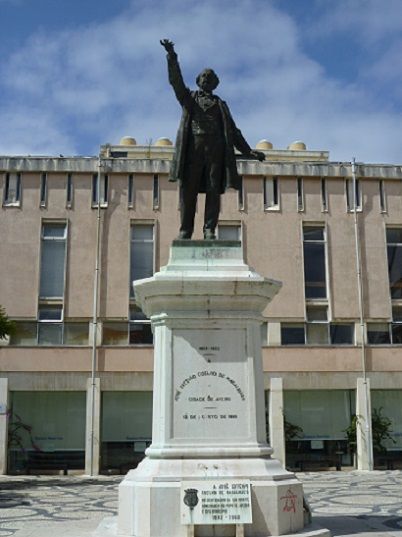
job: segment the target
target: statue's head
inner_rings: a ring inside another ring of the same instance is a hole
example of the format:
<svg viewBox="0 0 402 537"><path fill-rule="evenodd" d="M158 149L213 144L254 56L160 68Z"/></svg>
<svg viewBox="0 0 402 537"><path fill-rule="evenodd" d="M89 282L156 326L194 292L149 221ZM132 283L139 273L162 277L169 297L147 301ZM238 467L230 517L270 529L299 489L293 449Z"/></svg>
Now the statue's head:
<svg viewBox="0 0 402 537"><path fill-rule="evenodd" d="M204 91L213 91L217 87L219 83L219 79L215 72L211 68L206 68L197 76L196 81L197 85Z"/></svg>

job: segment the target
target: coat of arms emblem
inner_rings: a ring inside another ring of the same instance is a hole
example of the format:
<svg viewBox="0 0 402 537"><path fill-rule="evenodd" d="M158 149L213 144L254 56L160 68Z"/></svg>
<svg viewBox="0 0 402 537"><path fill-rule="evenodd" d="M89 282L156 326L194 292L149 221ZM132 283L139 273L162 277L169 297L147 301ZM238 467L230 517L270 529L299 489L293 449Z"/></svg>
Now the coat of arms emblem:
<svg viewBox="0 0 402 537"><path fill-rule="evenodd" d="M183 500L185 505L186 505L192 510L197 505L199 500L198 497L198 491L197 489L193 489L189 488L191 489L187 489L183 492L185 492Z"/></svg>

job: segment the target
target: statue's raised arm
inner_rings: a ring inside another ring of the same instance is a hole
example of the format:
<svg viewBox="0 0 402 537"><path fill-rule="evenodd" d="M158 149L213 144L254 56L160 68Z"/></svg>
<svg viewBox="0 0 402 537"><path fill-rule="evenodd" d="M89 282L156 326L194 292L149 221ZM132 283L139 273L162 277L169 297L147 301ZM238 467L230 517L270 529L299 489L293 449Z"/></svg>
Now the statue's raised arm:
<svg viewBox="0 0 402 537"><path fill-rule="evenodd" d="M163 39L159 42L165 49L167 53L168 71L169 81L173 88L177 98L181 105L183 105L186 98L190 95L190 90L186 86L183 79L179 63L178 64L177 54L174 48L174 44L171 40L167 39Z"/></svg>

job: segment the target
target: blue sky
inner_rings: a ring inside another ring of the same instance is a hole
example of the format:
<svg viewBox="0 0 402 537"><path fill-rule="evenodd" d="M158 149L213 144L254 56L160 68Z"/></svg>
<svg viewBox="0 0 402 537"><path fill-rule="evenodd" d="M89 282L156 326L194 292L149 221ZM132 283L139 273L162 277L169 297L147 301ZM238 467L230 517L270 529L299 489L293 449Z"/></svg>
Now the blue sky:
<svg viewBox="0 0 402 537"><path fill-rule="evenodd" d="M168 37L175 41L186 82L193 88L195 76L208 65L217 71L221 81L217 93L228 102L237 124L252 146L265 137L277 148L286 148L293 140L303 140L309 149L330 151L330 160L397 163L402 163L402 0L108 0L0 0L1 31L0 39L0 154L97 154L100 143L117 143L123 135L134 136L141 145L165 136L174 139L181 112L167 81L165 53L159 44L159 38Z"/></svg>

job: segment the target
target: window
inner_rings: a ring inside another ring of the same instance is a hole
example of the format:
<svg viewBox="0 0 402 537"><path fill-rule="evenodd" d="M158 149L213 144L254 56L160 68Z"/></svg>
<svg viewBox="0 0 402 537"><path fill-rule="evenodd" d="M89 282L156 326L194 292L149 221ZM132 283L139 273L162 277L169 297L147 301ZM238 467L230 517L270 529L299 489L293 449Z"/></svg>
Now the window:
<svg viewBox="0 0 402 537"><path fill-rule="evenodd" d="M37 323L28 321L15 321L15 332L11 335L10 340L10 345L29 346L37 344Z"/></svg>
<svg viewBox="0 0 402 537"><path fill-rule="evenodd" d="M40 180L40 207L46 207L47 201L47 174L42 172Z"/></svg>
<svg viewBox="0 0 402 537"><path fill-rule="evenodd" d="M62 345L62 321L63 309L61 305L43 305L39 306L38 317L38 345Z"/></svg>
<svg viewBox="0 0 402 537"><path fill-rule="evenodd" d="M299 177L298 179L297 177L297 209L299 212L304 211L304 200L303 183L303 179Z"/></svg>
<svg viewBox="0 0 402 537"><path fill-rule="evenodd" d="M130 314L129 321L107 321L103 322L103 345L119 345L123 346L132 345L147 344L149 345L153 344L153 336L150 321L138 307L134 305L130 307Z"/></svg>
<svg viewBox="0 0 402 537"><path fill-rule="evenodd" d="M130 174L128 177L128 206L129 208L133 208L134 206L134 178L133 174Z"/></svg>
<svg viewBox="0 0 402 537"><path fill-rule="evenodd" d="M102 175L99 177L100 189L100 203L101 207L106 207L108 203L109 187L109 179L108 175ZM98 203L98 174L93 174L92 181L92 207L97 207Z"/></svg>
<svg viewBox="0 0 402 537"><path fill-rule="evenodd" d="M70 172L67 176L66 193L66 206L67 208L71 208L73 204L73 184L72 175Z"/></svg>
<svg viewBox="0 0 402 537"><path fill-rule="evenodd" d="M306 299L327 298L326 283L326 271L325 248L325 232L323 227L313 226L304 226L303 231L304 272L305 280L305 295Z"/></svg>
<svg viewBox="0 0 402 537"><path fill-rule="evenodd" d="M129 334L129 345L142 344L153 344L153 336L151 326L151 322L140 309L136 306L132 306L130 309Z"/></svg>
<svg viewBox="0 0 402 537"><path fill-rule="evenodd" d="M329 342L329 328L327 312L327 306L307 306L306 310L307 316L307 323L306 327L307 343L310 345L327 345Z"/></svg>
<svg viewBox="0 0 402 537"><path fill-rule="evenodd" d="M386 200L385 185L384 180L379 180L379 193L380 209L381 213L383 213L387 212L387 205Z"/></svg>
<svg viewBox="0 0 402 537"><path fill-rule="evenodd" d="M347 209L348 212L354 212L355 203L356 203L357 211L362 211L362 198L361 193L360 182L357 178L354 185L356 185L355 192L353 190L353 185L354 181L351 179L346 179L345 181Z"/></svg>
<svg viewBox="0 0 402 537"><path fill-rule="evenodd" d="M278 178L263 178L263 192L264 210L279 210L279 193L278 186L279 188Z"/></svg>
<svg viewBox="0 0 402 537"><path fill-rule="evenodd" d="M67 227L65 223L45 223L42 227L41 256L40 281L40 298L63 298L64 294L65 267L66 247L66 233Z"/></svg>
<svg viewBox="0 0 402 537"><path fill-rule="evenodd" d="M38 322L24 321L15 321L16 330L11 339L10 344L18 346L54 345L88 345L89 335L89 326L88 322L62 322L62 305L40 305L38 315L39 319Z"/></svg>
<svg viewBox="0 0 402 537"><path fill-rule="evenodd" d="M371 345L379 345L390 344L390 338L389 323L367 323L367 343Z"/></svg>
<svg viewBox="0 0 402 537"><path fill-rule="evenodd" d="M391 299L402 299L402 228L387 228L386 232L387 244L388 266Z"/></svg>
<svg viewBox="0 0 402 537"><path fill-rule="evenodd" d="M218 227L218 239L221 240L228 240L241 241L241 228L240 224L229 225L227 224L219 224Z"/></svg>
<svg viewBox="0 0 402 537"><path fill-rule="evenodd" d="M354 328L354 324L350 323L331 323L330 328L330 341L332 345L353 345Z"/></svg>
<svg viewBox="0 0 402 537"><path fill-rule="evenodd" d="M238 193L238 209L241 211L245 210L244 209L244 179L242 175L240 178L240 183Z"/></svg>
<svg viewBox="0 0 402 537"><path fill-rule="evenodd" d="M303 323L281 323L281 341L282 345L305 345L305 328Z"/></svg>
<svg viewBox="0 0 402 537"><path fill-rule="evenodd" d="M21 199L21 173L7 173L5 177L4 190L3 205L8 206L19 206Z"/></svg>
<svg viewBox="0 0 402 537"><path fill-rule="evenodd" d="M322 212L328 212L328 201L327 186L327 182L325 178L321 178L321 198Z"/></svg>
<svg viewBox="0 0 402 537"><path fill-rule="evenodd" d="M154 228L153 224L132 224L131 229L131 244L130 267L130 296L134 295L132 286L132 282L136 280L151 277L154 272Z"/></svg>
<svg viewBox="0 0 402 537"><path fill-rule="evenodd" d="M156 173L153 177L153 209L155 210L159 209L160 201L159 177Z"/></svg>
<svg viewBox="0 0 402 537"><path fill-rule="evenodd" d="M393 317L393 321L391 326L392 342L394 344L402 344L402 306L396 306L392 308Z"/></svg>

